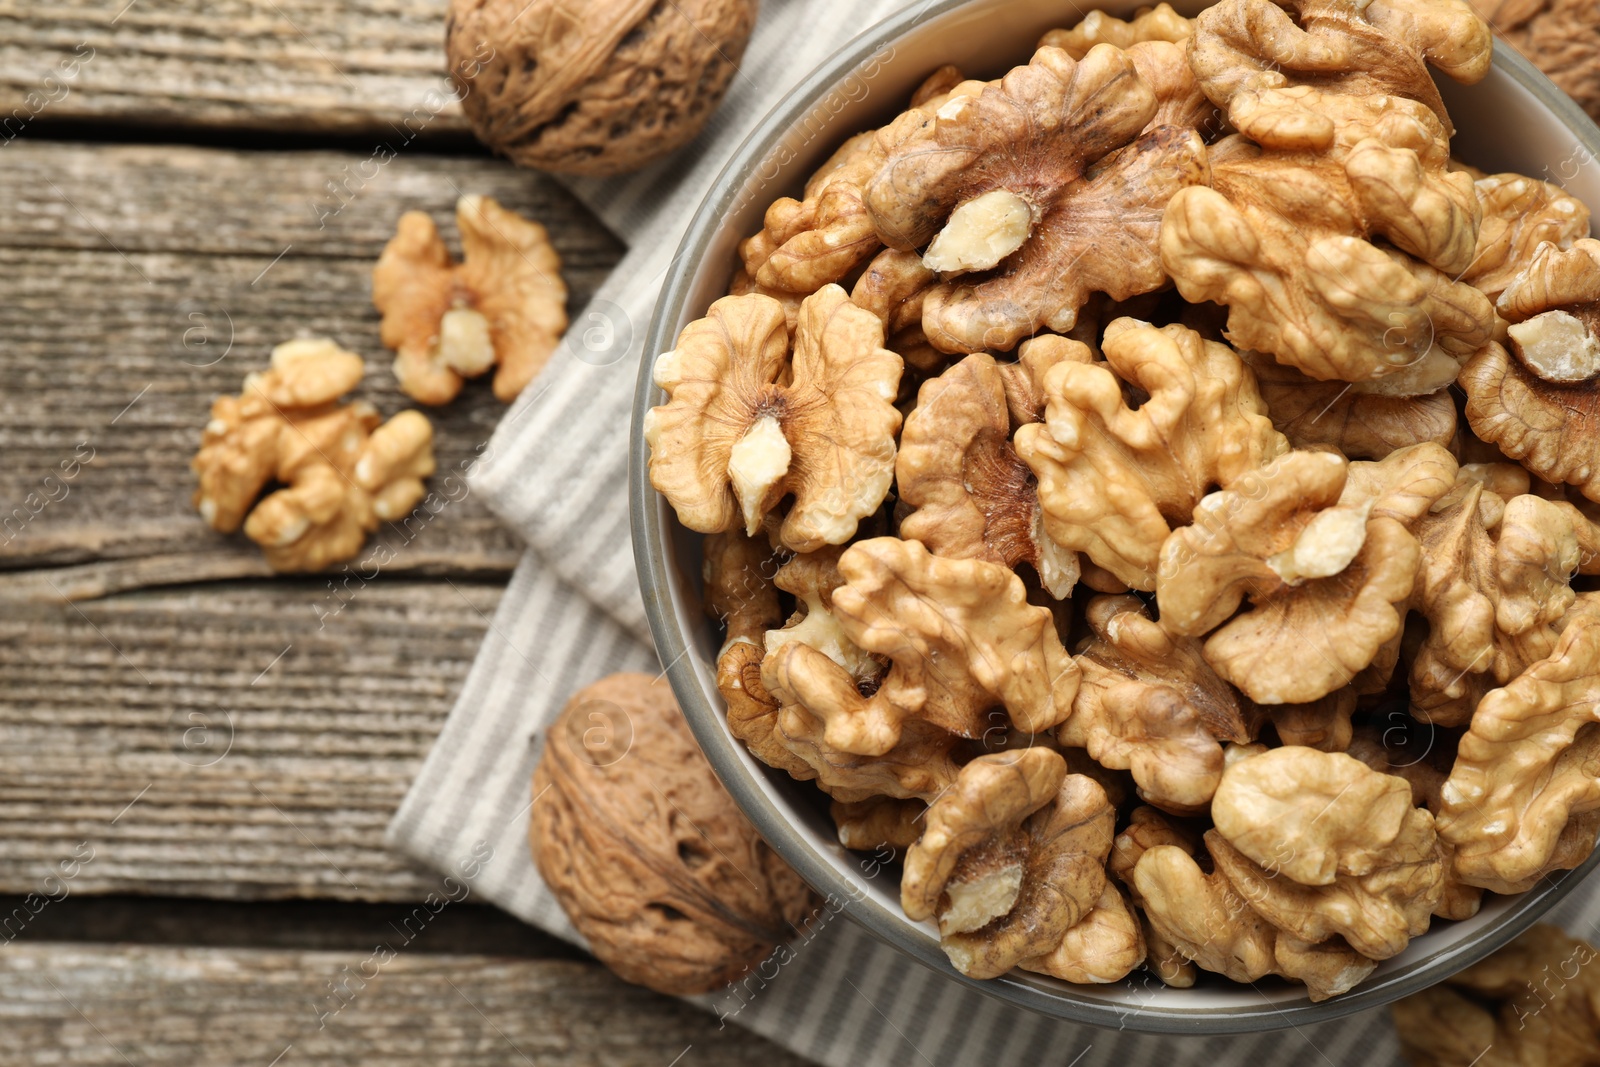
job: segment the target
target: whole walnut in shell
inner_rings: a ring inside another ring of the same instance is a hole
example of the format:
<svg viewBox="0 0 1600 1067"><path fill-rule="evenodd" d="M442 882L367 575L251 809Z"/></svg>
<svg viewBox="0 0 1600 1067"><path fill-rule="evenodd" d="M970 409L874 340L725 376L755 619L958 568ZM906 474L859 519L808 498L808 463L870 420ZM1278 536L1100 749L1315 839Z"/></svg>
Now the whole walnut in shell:
<svg viewBox="0 0 1600 1067"><path fill-rule="evenodd" d="M667 683L644 674L614 674L574 694L549 732L534 776L529 841L541 875L598 958L625 980L678 996L706 992L733 980L793 934L818 902L807 886L759 837L720 784L693 739Z"/></svg>
<svg viewBox="0 0 1600 1067"><path fill-rule="evenodd" d="M603 176L632 171L682 146L697 134L716 107L737 70L757 14L756 0L678 0L664 5L647 0L615 0L577 5L555 0L452 0L445 34L450 69L468 121L481 141L519 165L555 172Z"/></svg>

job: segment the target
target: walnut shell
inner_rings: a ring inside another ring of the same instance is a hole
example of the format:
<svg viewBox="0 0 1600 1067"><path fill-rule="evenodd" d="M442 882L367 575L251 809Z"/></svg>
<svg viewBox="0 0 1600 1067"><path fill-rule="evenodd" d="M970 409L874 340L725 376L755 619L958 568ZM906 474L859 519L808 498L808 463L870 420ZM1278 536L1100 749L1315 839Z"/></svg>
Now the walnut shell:
<svg viewBox="0 0 1600 1067"><path fill-rule="evenodd" d="M792 936L819 902L804 882L762 841L718 781L692 737L667 683L644 674L614 674L576 693L551 728L534 777L529 842L540 873L596 956L622 978L667 994L689 995L718 989L761 961L776 945Z"/></svg>
<svg viewBox="0 0 1600 1067"><path fill-rule="evenodd" d="M737 70L756 17L757 0L606 0L576 5L557 0L452 0L445 36L450 70L470 125L480 140L518 165L555 172L602 176L635 170L683 145L697 134L716 107Z"/></svg>

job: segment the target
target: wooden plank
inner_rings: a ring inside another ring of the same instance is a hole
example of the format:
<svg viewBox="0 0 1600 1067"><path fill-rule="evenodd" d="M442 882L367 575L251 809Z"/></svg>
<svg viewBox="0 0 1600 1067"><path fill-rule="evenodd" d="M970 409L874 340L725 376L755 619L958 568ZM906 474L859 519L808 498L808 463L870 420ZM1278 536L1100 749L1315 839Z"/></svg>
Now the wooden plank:
<svg viewBox="0 0 1600 1067"><path fill-rule="evenodd" d="M439 875L415 867L384 848L383 831L448 713L503 590L498 585L446 579L429 583L380 574L368 584L333 590L317 579L163 589L86 603L15 603L0 619L0 892L38 892L45 878L81 845L94 853L72 880L73 893L128 892L244 899L314 897L357 900L417 900L440 885Z"/></svg>
<svg viewBox="0 0 1600 1067"><path fill-rule="evenodd" d="M390 936L388 957L367 952L340 953L11 944L0 955L0 1061L10 1063L66 1062L121 1067L131 1063L180 1063L197 1067L245 1064L372 1063L462 1067L532 1063L547 1067L601 1063L616 1067L666 1067L678 1063L712 1067L760 1062L775 1067L802 1067L804 1061L736 1027L719 1028L714 1017L684 1003L625 985L594 964L559 961L517 961L478 956L430 956L407 951L399 936Z"/></svg>
<svg viewBox="0 0 1600 1067"><path fill-rule="evenodd" d="M0 129L16 134L64 119L269 130L370 133L407 119L426 136L464 131L464 120L445 79L444 0L363 0L359 3L318 3L314 0L57 0L44 4L0 1Z"/></svg>
<svg viewBox="0 0 1600 1067"><path fill-rule="evenodd" d="M621 246L562 189L546 179L484 159L403 152L361 183L361 155L336 152L249 152L162 146L96 146L18 141L8 147L0 176L0 333L0 441L0 569L107 565L47 577L67 595L95 595L171 579L193 555L198 577L244 577L263 574L257 550L240 536L225 538L206 529L189 504L194 482L188 467L214 396L237 391L245 372L265 366L270 346L299 334L327 335L368 358L368 377L358 393L387 415L412 404L397 389L370 300L370 267L405 209L429 211L454 245L453 203L463 191L486 193L546 224L565 262L576 312L620 256ZM382 533L396 554L392 569L434 573L506 572L520 548L479 501L457 486L455 499L439 512ZM441 476L472 461L505 411L484 380L472 383L454 404L426 411L436 426ZM0 582L0 598L57 596L33 576ZM336 197L327 191L329 181L352 183Z"/></svg>

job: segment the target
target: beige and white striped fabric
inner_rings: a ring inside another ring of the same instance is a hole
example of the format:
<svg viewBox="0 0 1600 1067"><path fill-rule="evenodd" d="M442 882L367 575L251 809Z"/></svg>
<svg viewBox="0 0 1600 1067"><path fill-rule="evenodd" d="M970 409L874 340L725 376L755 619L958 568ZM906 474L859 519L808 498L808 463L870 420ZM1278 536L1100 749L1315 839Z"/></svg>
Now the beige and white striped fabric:
<svg viewBox="0 0 1600 1067"><path fill-rule="evenodd" d="M447 724L389 830L391 845L442 871L455 872L486 842L494 853L473 883L477 894L559 937L580 941L535 872L526 847L530 778L540 731L574 690L614 670L656 670L631 556L626 481L629 412L645 328L688 217L736 144L787 90L852 35L901 5L891 0L765 0L759 26L729 97L699 141L664 165L620 182L573 182L573 188L632 248L585 314L575 315L573 335L597 329L599 342L568 344L502 422L472 485L530 547L513 578ZM821 924L771 980L746 991L698 998L708 1009L829 1067L926 1067L978 1063L1180 1066L1226 1063L1370 1065L1398 1063L1398 1048L1386 1012L1374 1012L1311 1028L1240 1038L1155 1037L1047 1021L970 991L900 956L853 925L847 911ZM1600 885L1576 894L1555 915L1575 933L1592 938L1600 931Z"/></svg>

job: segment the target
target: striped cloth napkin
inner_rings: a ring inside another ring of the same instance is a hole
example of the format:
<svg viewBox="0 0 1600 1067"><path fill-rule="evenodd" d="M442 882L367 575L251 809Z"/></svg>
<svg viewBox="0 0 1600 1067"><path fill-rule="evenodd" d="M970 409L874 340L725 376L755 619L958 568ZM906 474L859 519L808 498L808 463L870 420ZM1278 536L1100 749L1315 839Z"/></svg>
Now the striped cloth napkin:
<svg viewBox="0 0 1600 1067"><path fill-rule="evenodd" d="M582 943L532 865L527 846L530 778L541 732L573 691L613 671L660 669L650 641L631 553L626 478L630 410L645 328L687 221L732 150L783 94L857 32L903 5L895 0L769 0L726 100L696 143L643 174L612 181L572 181L571 188L632 248L573 326L557 357L502 420L471 485L529 546L510 583L456 705L387 833L391 846L439 870L457 874L493 849L472 883L476 893L556 936ZM1006 1062L1167 1067L1224 1063L1398 1064L1398 1046L1386 1012L1371 1012L1315 1027L1237 1038L1161 1037L1072 1025L1035 1016L971 991L885 947L848 920L848 910L816 928L772 980L694 999L729 1023L743 1026L828 1067L916 1067ZM1553 918L1591 940L1600 928L1600 892L1586 891L1568 900Z"/></svg>

